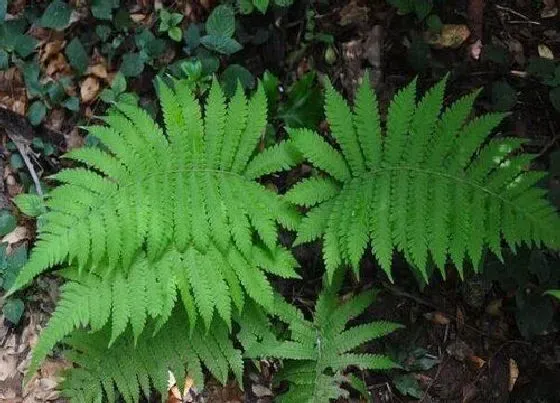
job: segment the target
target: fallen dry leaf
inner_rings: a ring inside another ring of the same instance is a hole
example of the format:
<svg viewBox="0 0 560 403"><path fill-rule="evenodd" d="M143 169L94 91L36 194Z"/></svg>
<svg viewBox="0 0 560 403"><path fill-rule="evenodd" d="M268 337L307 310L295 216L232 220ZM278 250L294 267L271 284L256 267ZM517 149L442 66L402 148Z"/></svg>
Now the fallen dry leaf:
<svg viewBox="0 0 560 403"><path fill-rule="evenodd" d="M106 64L102 63L96 63L98 64L90 65L87 70L86 74L95 76L96 77L104 80L107 79L108 75L107 68Z"/></svg>
<svg viewBox="0 0 560 403"><path fill-rule="evenodd" d="M59 53L52 57L49 62L47 66L45 72L48 77L55 78L55 73L61 73L67 75L71 73L71 69L63 53Z"/></svg>
<svg viewBox="0 0 560 403"><path fill-rule="evenodd" d="M133 22L138 24L139 23L140 23L146 19L146 15L145 14L135 13L136 14L131 14L130 17Z"/></svg>
<svg viewBox="0 0 560 403"><path fill-rule="evenodd" d="M486 363L486 361L478 356L476 355L471 355L467 358L479 369L482 368Z"/></svg>
<svg viewBox="0 0 560 403"><path fill-rule="evenodd" d="M482 41L480 40L476 40L470 47L470 53L471 57L475 60L479 60L482 53Z"/></svg>
<svg viewBox="0 0 560 403"><path fill-rule="evenodd" d="M9 378L13 378L16 374L17 362L17 355L11 353L5 349L0 349L0 381L3 382Z"/></svg>
<svg viewBox="0 0 560 403"><path fill-rule="evenodd" d="M168 390L168 397L167 395L166 403L179 403L183 402L181 394L177 386L175 384L175 386Z"/></svg>
<svg viewBox="0 0 560 403"><path fill-rule="evenodd" d="M519 369L517 364L515 360L511 359L509 361L509 381L508 390L511 392L519 376Z"/></svg>
<svg viewBox="0 0 560 403"><path fill-rule="evenodd" d="M4 236L1 240L2 243L8 243L8 247L23 240L28 239L29 239L29 235L26 227L20 226L18 226L12 231Z"/></svg>
<svg viewBox="0 0 560 403"><path fill-rule="evenodd" d="M470 357L474 355L472 348L468 344L461 340L457 339L446 347L446 352L451 356L457 360L461 362Z"/></svg>
<svg viewBox="0 0 560 403"><path fill-rule="evenodd" d="M80 95L83 103L88 103L94 100L97 96L100 90L100 86L99 81L96 77L91 76L82 81L80 88Z"/></svg>
<svg viewBox="0 0 560 403"><path fill-rule="evenodd" d="M55 108L57 109L52 109L48 115L46 120L45 120L43 125L47 128L54 131L59 132L61 131L64 120L65 114L64 109L60 108Z"/></svg>
<svg viewBox="0 0 560 403"><path fill-rule="evenodd" d="M438 325L446 325L450 324L450 320L444 313L435 311L437 312L435 312L425 313L424 316L426 319Z"/></svg>
<svg viewBox="0 0 560 403"><path fill-rule="evenodd" d="M547 45L543 44L539 44L538 47L538 53L540 57L546 59L550 60L554 60L554 56L553 52Z"/></svg>
<svg viewBox="0 0 560 403"><path fill-rule="evenodd" d="M542 9L540 14L541 18L550 18L554 17L559 14L558 13L558 8L556 2L556 0L543 0L543 9Z"/></svg>
<svg viewBox="0 0 560 403"><path fill-rule="evenodd" d="M351 0L348 4L343 7L339 12L340 19L339 21L339 25L343 26L364 24L368 22L368 16L369 8L365 6L359 6L357 0Z"/></svg>
<svg viewBox="0 0 560 403"><path fill-rule="evenodd" d="M426 42L436 48L452 48L454 49L459 47L470 37L470 30L465 24L444 24L440 33L425 32L425 36Z"/></svg>
<svg viewBox="0 0 560 403"><path fill-rule="evenodd" d="M40 51L40 59L41 63L45 63L48 59L55 55L62 52L67 42L63 40L55 40L45 44Z"/></svg>

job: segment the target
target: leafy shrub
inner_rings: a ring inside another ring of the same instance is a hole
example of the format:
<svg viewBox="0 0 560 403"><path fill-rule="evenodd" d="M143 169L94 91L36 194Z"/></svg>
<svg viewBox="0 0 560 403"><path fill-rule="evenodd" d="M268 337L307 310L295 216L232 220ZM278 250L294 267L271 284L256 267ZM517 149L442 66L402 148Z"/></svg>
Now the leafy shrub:
<svg viewBox="0 0 560 403"><path fill-rule="evenodd" d="M517 152L524 140L515 138L498 138L487 140L491 130L498 126L506 114L494 113L467 121L477 92L467 95L441 112L446 79L442 80L426 93L420 102L416 103L416 80L398 93L390 104L384 134L381 128L377 99L366 76L357 93L353 111L328 82L326 91L325 112L333 137L340 146L340 150L330 145L318 134L306 129L290 130L291 142L312 164L323 172L296 184L286 195L287 200L310 209L298 228L297 244L323 237L323 254L328 276L332 276L338 266L348 264L358 273L360 260L370 241L377 260L390 278L393 249L403 252L408 261L428 280L427 266L430 257L444 276L448 256L462 275L466 255L477 270L485 246L500 257L502 236L513 251L523 243L559 248L560 244L560 219L555 208L542 196L547 192L533 186L544 176L544 172L527 172L533 156Z"/></svg>

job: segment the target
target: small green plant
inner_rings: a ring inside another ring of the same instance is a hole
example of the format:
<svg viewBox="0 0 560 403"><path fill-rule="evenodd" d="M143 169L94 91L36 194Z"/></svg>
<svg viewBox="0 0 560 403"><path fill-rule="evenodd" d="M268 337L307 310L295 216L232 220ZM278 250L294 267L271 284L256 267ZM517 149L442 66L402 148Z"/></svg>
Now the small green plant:
<svg viewBox="0 0 560 403"><path fill-rule="evenodd" d="M540 58L533 58L529 60L527 72L536 78L549 88L549 98L552 105L557 111L560 111L560 65L557 61Z"/></svg>
<svg viewBox="0 0 560 403"><path fill-rule="evenodd" d="M343 276L338 275L332 286L326 287L319 296L316 303L313 321L306 320L302 312L284 301L281 296L276 296L274 315L287 326L290 337L280 341L272 331L273 327L267 318L256 306L246 310L240 321L241 329L238 338L245 349L247 358L263 358L270 357L283 360L283 367L275 379L279 382L286 381L289 386L288 391L277 399L281 402L308 403L321 403L348 396L348 392L342 387L342 383L350 383L350 377L344 372L350 367L374 370L385 370L400 367L385 355L353 352L360 346L372 340L385 336L403 326L388 322L372 322L351 327L347 324L361 314L375 301L376 293L370 290L342 301L337 295Z"/></svg>
<svg viewBox="0 0 560 403"><path fill-rule="evenodd" d="M441 20L437 14L432 13L434 5L432 0L386 0L389 4L397 8L399 14L403 15L410 14L414 14L418 20L425 23L428 29L432 31L438 32L441 30L442 24Z"/></svg>
<svg viewBox="0 0 560 403"><path fill-rule="evenodd" d="M51 80L44 83L41 78L41 70L39 64L34 61L25 63L18 63L23 72L24 79L29 99L34 100L29 107L26 114L31 124L35 126L40 124L45 117L48 110L56 106L60 106L72 111L78 111L80 105L78 97L74 96L67 96L66 89L71 86L72 81L69 77L65 77L57 81Z"/></svg>
<svg viewBox="0 0 560 403"><path fill-rule="evenodd" d="M534 186L544 176L544 172L527 172L533 157L516 151L525 141L515 138L498 138L487 141L490 132L504 119L504 113L493 113L468 121L478 91L464 97L441 112L446 79L440 81L416 103L416 80L398 93L390 104L384 134L381 129L377 100L366 75L357 93L353 110L327 81L325 111L333 136L341 149L334 148L318 134L306 129L290 130L291 143L316 167L324 172L296 184L286 195L286 200L310 209L298 228L296 245L323 237L323 256L329 278L340 265L350 265L358 275L360 260L369 242L380 265L391 279L392 250L400 251L424 279L428 280L428 262L430 258L444 275L448 256L462 276L466 256L477 270L485 246L500 257L502 236L511 249L515 250L522 244L541 244L554 248L560 247L560 219L556 210L543 196L547 192Z"/></svg>
<svg viewBox="0 0 560 403"><path fill-rule="evenodd" d="M34 52L38 42L31 36L25 33L27 29L28 25L24 18L10 21L4 21L4 18L0 18L0 71L5 70L10 67L11 63L15 60L21 60L26 58Z"/></svg>
<svg viewBox="0 0 560 403"><path fill-rule="evenodd" d="M130 92L126 92L127 84L126 79L123 74L119 70L116 74L111 82L110 87L103 89L98 97L105 102L110 103L116 103L120 102L135 105L137 104L138 98L136 94Z"/></svg>
<svg viewBox="0 0 560 403"><path fill-rule="evenodd" d="M293 4L293 0L237 0L237 4L240 12L243 14L251 14L256 8L260 13L264 14L268 11L269 7L273 4L280 7L288 7Z"/></svg>
<svg viewBox="0 0 560 403"><path fill-rule="evenodd" d="M167 33L170 38L176 42L180 42L182 39L182 30L180 24L184 17L182 14L178 13L171 12L164 8L159 10L159 17L160 21L159 28L159 32L163 32Z"/></svg>
<svg viewBox="0 0 560 403"><path fill-rule="evenodd" d="M0 244L0 289L7 290L11 288L17 276L27 259L27 247L24 245L19 246L11 251L8 255L7 251L6 244ZM2 299L2 313L7 320L14 324L18 324L24 312L24 303L22 299L15 296ZM3 233L6 228L6 216L4 210L0 214L0 221ZM13 222L15 227L15 219Z"/></svg>

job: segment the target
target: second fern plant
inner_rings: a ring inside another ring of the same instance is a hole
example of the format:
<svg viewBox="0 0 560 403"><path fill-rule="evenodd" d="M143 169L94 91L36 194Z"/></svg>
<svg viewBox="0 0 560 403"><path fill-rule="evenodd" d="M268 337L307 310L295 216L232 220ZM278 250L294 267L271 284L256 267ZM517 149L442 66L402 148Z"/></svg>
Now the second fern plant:
<svg viewBox="0 0 560 403"><path fill-rule="evenodd" d="M523 242L541 244L554 248L560 247L560 220L555 208L543 197L546 192L534 186L546 173L528 171L532 156L518 152L524 140L516 138L487 138L503 119L505 114L495 113L468 120L477 92L465 96L442 111L444 91L447 79L440 81L416 102L416 79L397 94L390 104L386 123L382 129L377 99L366 76L357 92L353 110L328 82L325 100L325 112L332 134L339 147L335 148L317 133L304 129L290 130L291 142L321 173L296 184L286 195L286 199L309 210L298 228L297 245L322 237L324 260L329 278L340 265L350 265L358 274L360 259L369 243L381 267L391 279L392 251L398 250L428 279L427 265L430 258L445 276L445 266L449 256L461 275L467 256L476 270L485 246L500 257L502 237L513 250Z"/></svg>

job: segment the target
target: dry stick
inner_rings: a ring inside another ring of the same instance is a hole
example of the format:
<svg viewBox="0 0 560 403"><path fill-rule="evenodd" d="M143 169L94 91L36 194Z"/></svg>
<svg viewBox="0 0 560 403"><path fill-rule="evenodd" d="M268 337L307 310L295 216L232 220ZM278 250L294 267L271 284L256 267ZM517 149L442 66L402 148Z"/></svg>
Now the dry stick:
<svg viewBox="0 0 560 403"><path fill-rule="evenodd" d="M424 393L423 397L422 398L419 402L419 403L423 403L428 396L428 394L430 390L433 386L439 377L440 374L443 368L447 363L449 359L445 359L447 360L442 361L438 368L434 377L431 381Z"/></svg>
<svg viewBox="0 0 560 403"><path fill-rule="evenodd" d="M10 128L6 128L6 132L8 136L16 146L20 154L21 155L34 183L37 194L43 197L43 194L39 179L35 171L33 164L29 158L28 154L29 146L21 137L13 133Z"/></svg>

